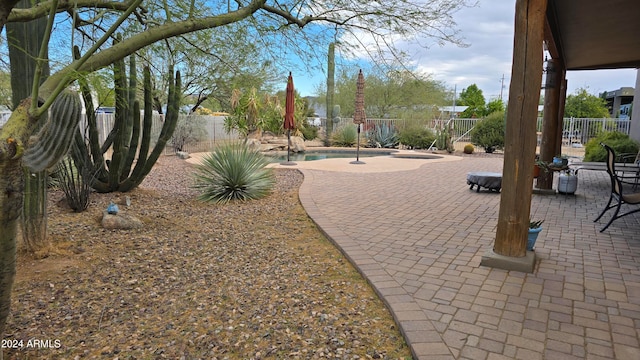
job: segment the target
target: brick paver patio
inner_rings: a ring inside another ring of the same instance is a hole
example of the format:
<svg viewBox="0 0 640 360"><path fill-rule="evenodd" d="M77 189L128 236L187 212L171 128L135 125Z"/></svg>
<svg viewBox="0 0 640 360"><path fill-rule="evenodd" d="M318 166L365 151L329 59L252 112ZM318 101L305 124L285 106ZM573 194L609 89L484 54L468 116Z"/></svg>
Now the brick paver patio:
<svg viewBox="0 0 640 360"><path fill-rule="evenodd" d="M605 172L581 171L576 196L552 195L533 195L532 217L546 220L536 246L537 262L535 272L530 274L480 267L480 258L492 246L495 236L500 194L470 191L466 183L466 173L472 171L502 171L502 158L474 158L451 162L426 163L416 170L378 173L357 173L301 169L306 178L300 190L300 199L307 212L371 283L390 308L416 358L423 359L640 359L640 213L617 220L604 234L597 231L608 221L608 215L599 223L592 222L608 199L609 181Z"/></svg>

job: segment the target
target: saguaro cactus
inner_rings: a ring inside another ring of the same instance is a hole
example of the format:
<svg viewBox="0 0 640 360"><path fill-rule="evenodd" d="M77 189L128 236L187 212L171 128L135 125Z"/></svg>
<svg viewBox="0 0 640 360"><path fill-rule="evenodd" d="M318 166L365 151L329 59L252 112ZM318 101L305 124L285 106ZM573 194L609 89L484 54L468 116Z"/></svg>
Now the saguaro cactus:
<svg viewBox="0 0 640 360"><path fill-rule="evenodd" d="M327 141L331 136L333 128L333 118L338 115L333 114L334 103L335 81L335 42L329 43L328 54L327 86L326 103L327 118L326 125L326 135Z"/></svg>
<svg viewBox="0 0 640 360"><path fill-rule="evenodd" d="M38 80L43 81L49 76L50 70L48 64L48 51L40 58L41 46L46 32L47 18L43 17L32 21L6 24L7 40L11 73L12 109L18 108L20 100L30 97L34 80L36 76L38 62L42 69ZM47 183L48 175L47 171L32 172L25 168L24 203L21 218L21 232L23 241L29 251L34 252L47 248ZM18 7L27 8L31 6L31 0L20 0ZM38 124L38 130L47 119L47 115L40 117Z"/></svg>
<svg viewBox="0 0 640 360"><path fill-rule="evenodd" d="M87 172L96 174L92 182L92 186L97 192L129 191L139 185L154 165L174 131L177 123L181 95L180 90L181 86L180 73L176 71L175 82L172 69L170 73L167 113L158 139L150 154L153 109L151 89L151 78L149 68L144 68L144 114L141 128L140 119L140 102L135 99L137 83L136 76L135 58L133 55L130 59L129 82L127 87L126 73L123 59L114 65L114 80L116 88L115 121L114 126L103 144L99 143L95 114L93 110L90 90L86 82L81 82L83 96L87 105L88 138L81 132L77 133L72 154L78 170L89 166L91 171ZM111 158L106 160L104 155L111 147L112 153ZM89 142L88 152L85 141Z"/></svg>

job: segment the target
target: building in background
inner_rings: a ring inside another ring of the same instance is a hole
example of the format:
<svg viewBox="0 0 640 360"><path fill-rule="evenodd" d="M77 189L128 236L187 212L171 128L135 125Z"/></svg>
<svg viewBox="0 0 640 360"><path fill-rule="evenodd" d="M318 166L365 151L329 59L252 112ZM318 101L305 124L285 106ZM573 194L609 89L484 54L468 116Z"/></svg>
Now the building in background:
<svg viewBox="0 0 640 360"><path fill-rule="evenodd" d="M621 89L606 92L604 97L606 101L606 105L612 118L618 118L628 120L630 120L630 112L632 105L634 97L634 91L635 91L633 87L622 87Z"/></svg>

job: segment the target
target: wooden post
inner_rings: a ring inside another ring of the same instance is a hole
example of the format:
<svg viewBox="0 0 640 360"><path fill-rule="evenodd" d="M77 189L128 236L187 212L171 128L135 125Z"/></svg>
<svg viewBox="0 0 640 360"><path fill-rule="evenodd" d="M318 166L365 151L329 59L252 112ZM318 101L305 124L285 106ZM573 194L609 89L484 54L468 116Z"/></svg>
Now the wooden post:
<svg viewBox="0 0 640 360"><path fill-rule="evenodd" d="M509 257L525 257L532 191L534 156L535 158L537 110L540 95L543 61L543 51L544 29L547 4L547 0L516 0L516 7L513 60L506 125L505 152L503 171L502 190L494 251L496 254Z"/></svg>
<svg viewBox="0 0 640 360"><path fill-rule="evenodd" d="M561 74L561 67L560 62L556 59L549 59L547 62L545 88L542 137L540 149L540 160L548 163L551 162L554 156L558 155L556 147L557 140L562 138L561 122L558 118L559 101L560 85L562 81ZM544 190L551 190L553 185L554 173L551 171L542 171L537 180L537 188Z"/></svg>
<svg viewBox="0 0 640 360"><path fill-rule="evenodd" d="M562 65L560 73L561 75L561 79L560 90L558 94L558 127L557 134L561 135L558 136L555 143L556 153L561 153L562 149L562 133L563 129L564 113L566 101L567 84L566 75L566 71Z"/></svg>

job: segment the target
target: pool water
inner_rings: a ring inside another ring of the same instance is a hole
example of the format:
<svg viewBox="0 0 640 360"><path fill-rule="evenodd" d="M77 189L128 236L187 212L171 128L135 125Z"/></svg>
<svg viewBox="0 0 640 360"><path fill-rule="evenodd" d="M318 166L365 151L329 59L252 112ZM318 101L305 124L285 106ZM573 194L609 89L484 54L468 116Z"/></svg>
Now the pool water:
<svg viewBox="0 0 640 360"><path fill-rule="evenodd" d="M335 158L351 158L356 159L356 152L339 152L315 152L293 153L289 156L290 161L309 161L326 159ZM361 151L359 155L360 158L368 157L381 156L385 156L390 155L390 153L380 152L363 152ZM285 154L274 156L266 155L270 162L281 162L287 160L287 155Z"/></svg>

